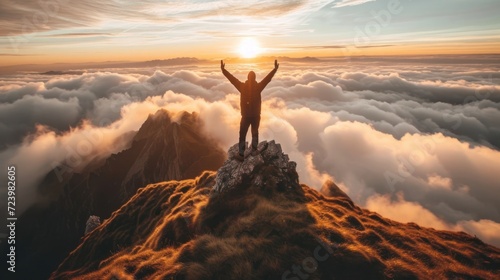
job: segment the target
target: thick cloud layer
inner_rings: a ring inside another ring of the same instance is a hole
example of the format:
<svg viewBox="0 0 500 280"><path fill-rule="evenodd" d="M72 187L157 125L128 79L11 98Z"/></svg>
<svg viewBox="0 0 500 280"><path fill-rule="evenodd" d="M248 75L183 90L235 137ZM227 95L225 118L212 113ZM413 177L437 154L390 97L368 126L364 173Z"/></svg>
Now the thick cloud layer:
<svg viewBox="0 0 500 280"><path fill-rule="evenodd" d="M500 186L497 181L500 170L500 78L497 65L401 63L397 65L373 61L366 62L353 61L341 64L334 60L305 64L282 63L278 73L263 94L263 111L260 134L262 140L276 139L293 160L297 161L301 181L319 189L326 179L332 178L343 187L356 203L399 221L414 221L426 226L467 231L495 244L500 244L500 214ZM194 71L165 68L160 70L134 69L104 72L88 71L80 75L47 76L39 75L9 76L0 81L0 161L2 165L16 164L19 170L20 204L23 209L38 199L36 184L50 169L62 163L77 171L96 158L104 158L125 148L127 144L125 133L138 129L147 116L160 108L176 111L197 111L205 121L205 132L216 139L225 150L236 142L239 122L239 97L231 84L222 76L218 68L204 68ZM245 79L249 66L225 65L238 78ZM271 65L254 65L258 78L264 78Z"/></svg>

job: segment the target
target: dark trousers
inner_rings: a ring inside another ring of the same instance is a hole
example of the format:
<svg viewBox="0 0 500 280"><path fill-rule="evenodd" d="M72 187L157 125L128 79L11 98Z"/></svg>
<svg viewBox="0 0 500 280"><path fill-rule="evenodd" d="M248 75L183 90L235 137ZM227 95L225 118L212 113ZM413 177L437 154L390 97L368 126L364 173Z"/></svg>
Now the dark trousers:
<svg viewBox="0 0 500 280"><path fill-rule="evenodd" d="M246 116L242 116L240 123L239 140L239 154L243 154L245 149L246 135L249 127L251 124L252 142L252 147L256 149L258 144L258 130L260 122L260 116L254 116L250 117Z"/></svg>

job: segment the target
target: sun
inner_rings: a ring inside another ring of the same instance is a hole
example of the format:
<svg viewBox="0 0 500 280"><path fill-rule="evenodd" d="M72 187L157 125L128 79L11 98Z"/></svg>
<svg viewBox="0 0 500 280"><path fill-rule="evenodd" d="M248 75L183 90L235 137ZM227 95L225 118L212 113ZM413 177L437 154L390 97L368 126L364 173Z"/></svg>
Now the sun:
<svg viewBox="0 0 500 280"><path fill-rule="evenodd" d="M238 49L238 52L242 58L253 58L255 57L262 52L262 48L260 47L259 43L256 39L252 38L244 38L241 42Z"/></svg>

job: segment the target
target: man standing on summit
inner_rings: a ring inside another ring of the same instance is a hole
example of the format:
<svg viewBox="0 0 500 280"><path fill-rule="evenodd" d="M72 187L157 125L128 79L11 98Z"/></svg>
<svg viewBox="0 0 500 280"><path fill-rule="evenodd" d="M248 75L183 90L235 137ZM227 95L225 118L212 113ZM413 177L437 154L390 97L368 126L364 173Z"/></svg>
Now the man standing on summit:
<svg viewBox="0 0 500 280"><path fill-rule="evenodd" d="M257 82L255 72L249 71L247 80L243 83L236 78L225 69L225 64L221 59L221 70L225 77L234 85L241 95L240 99L241 115L242 117L240 122L239 141L239 151L237 159L241 161L244 159L245 144L246 136L249 126L251 125L252 141L252 153L257 153L258 137L258 130L260 122L261 104L261 93L263 90L271 80L277 71L279 66L277 61L275 59L274 68L261 82Z"/></svg>

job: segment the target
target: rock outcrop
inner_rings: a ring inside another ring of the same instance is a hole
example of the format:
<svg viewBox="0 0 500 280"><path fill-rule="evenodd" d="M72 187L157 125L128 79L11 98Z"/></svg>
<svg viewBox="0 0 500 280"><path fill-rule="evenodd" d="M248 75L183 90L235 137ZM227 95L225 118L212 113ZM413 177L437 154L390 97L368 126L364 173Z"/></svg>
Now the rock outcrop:
<svg viewBox="0 0 500 280"><path fill-rule="evenodd" d="M244 184L251 185L258 188L278 188L284 190L288 188L300 188L298 180L298 175L296 171L296 163L289 160L288 156L282 152L281 145L277 144L273 141L269 142L265 141L258 144L258 154L252 156L250 148L245 151L245 158L243 162L238 161L235 156L238 152L238 144L233 145L228 152L228 159L218 171L214 188L214 192L219 193L232 190Z"/></svg>
<svg viewBox="0 0 500 280"><path fill-rule="evenodd" d="M99 226L101 224L100 217L93 215L91 215L88 219L86 223L85 231L85 235L89 233Z"/></svg>

